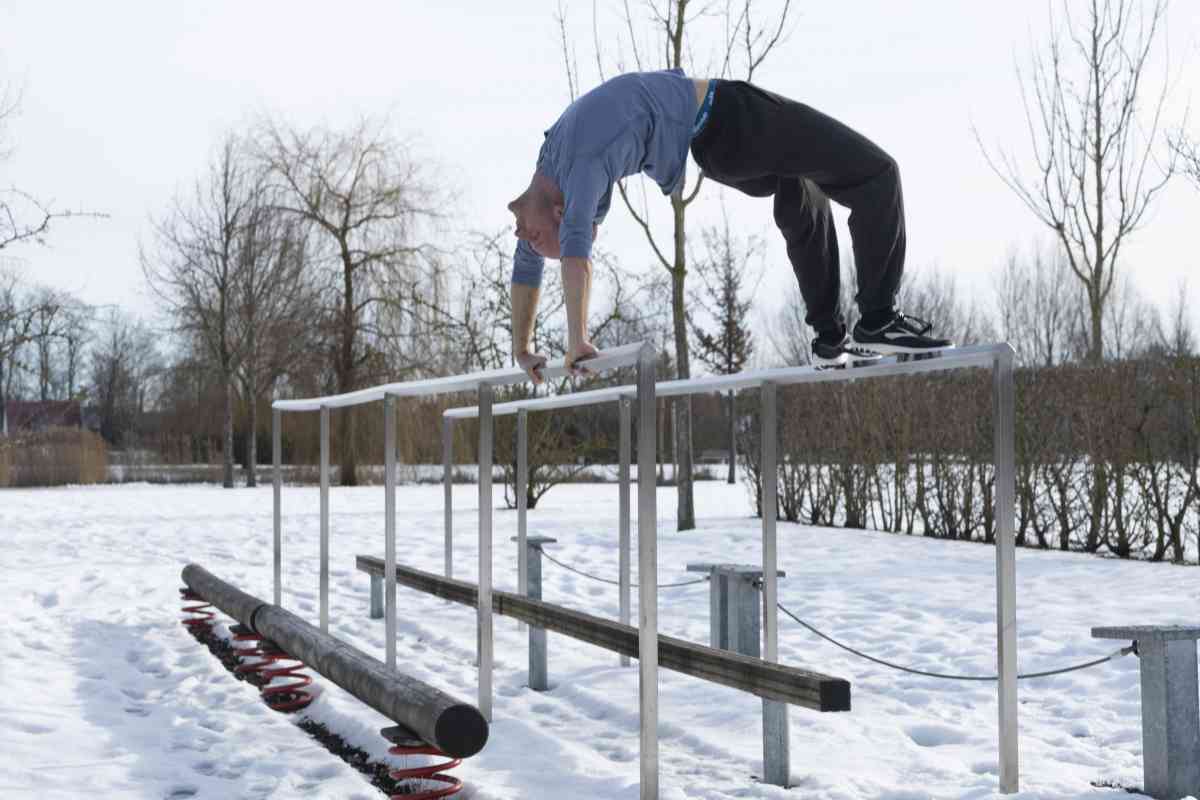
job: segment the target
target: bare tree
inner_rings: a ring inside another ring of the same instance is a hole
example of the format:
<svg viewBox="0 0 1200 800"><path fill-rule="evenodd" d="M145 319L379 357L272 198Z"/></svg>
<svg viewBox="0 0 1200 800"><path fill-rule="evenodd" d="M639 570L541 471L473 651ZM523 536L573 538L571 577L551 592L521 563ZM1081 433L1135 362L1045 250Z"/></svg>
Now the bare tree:
<svg viewBox="0 0 1200 800"><path fill-rule="evenodd" d="M263 124L258 136L257 155L269 174L273 205L313 228L310 246L324 257L313 262L330 267L321 283L327 288L326 325L331 335L337 392L356 390L372 364L381 361L374 339L379 335L377 310L389 304L395 307L413 296L412 285L419 280L420 262L427 248L417 241L420 223L438 218L436 198L417 161L410 156L402 143L388 135L384 121L364 120L345 132L320 127L309 131L290 130L268 121ZM357 484L356 415L348 407L341 412L341 484Z"/></svg>
<svg viewBox="0 0 1200 800"><path fill-rule="evenodd" d="M1171 307L1168 318L1157 326L1156 338L1158 339L1158 346L1166 356L1173 358L1182 358L1197 355L1197 335L1191 321L1191 313L1194 307L1189 303L1189 287L1187 279L1183 278L1179 282L1174 302Z"/></svg>
<svg viewBox="0 0 1200 800"><path fill-rule="evenodd" d="M235 374L241 354L235 330L237 275L241 258L239 250L257 195L252 174L236 138L227 135L210 165L206 179L196 183L190 200L176 199L170 213L154 225L156 251L152 254L141 252L142 269L153 291L166 303L178 329L193 335L204 344L218 368L224 396L224 421L223 486L234 488L234 414Z"/></svg>
<svg viewBox="0 0 1200 800"><path fill-rule="evenodd" d="M962 345L972 345L991 340L994 336L991 322L975 300L963 298L960 294L954 275L934 268L928 268L907 274L898 296L898 304L918 317L929 321L939 333Z"/></svg>
<svg viewBox="0 0 1200 800"><path fill-rule="evenodd" d="M1089 313L1089 360L1099 363L1104 353L1105 308L1116 281L1123 244L1143 223L1155 198L1177 168L1173 151L1161 166L1153 159L1169 83L1152 97L1147 121L1143 116L1148 64L1165 25L1167 0L1086 0L1084 14L1073 17L1071 7L1082 3L1062 0L1062 24L1051 13L1049 37L1043 52L1034 52L1029 79L1017 70L1036 168L1030 175L1009 151L992 158L975 132L989 165L1040 221L1054 231L1072 272L1085 289Z"/></svg>
<svg viewBox="0 0 1200 800"><path fill-rule="evenodd" d="M751 81L755 71L784 38L792 1L785 0L777 16L762 21L754 15L752 0L726 3L722 10L690 0L643 0L638 16L624 0L619 25L623 32L616 38L616 55L609 67L600 44L603 37L597 13L593 15L593 35L597 70L602 80L611 71L687 68L691 74L724 77L738 72ZM616 183L624 205L645 234L656 261L671 277L674 360L678 378L690 378L691 368L687 318L687 207L696 200L704 178L700 174L690 189L682 185L670 198L673 237L669 248L654 233L644 180L637 183L637 193L626 178ZM690 397L678 398L674 417L678 531L695 528L693 485L692 421ZM561 6L558 15L569 87L572 101L581 84L573 53L568 44L565 16ZM710 50L706 42L716 42L716 48L707 65L697 64L694 55L697 50Z"/></svg>
<svg viewBox="0 0 1200 800"><path fill-rule="evenodd" d="M1200 140L1193 140L1181 131L1171 142L1171 147L1180 160L1182 170L1200 191Z"/></svg>
<svg viewBox="0 0 1200 800"><path fill-rule="evenodd" d="M63 390L67 400L76 399L81 386L81 374L84 350L90 339L94 312L92 308L71 297L67 302L63 315L64 319L60 329Z"/></svg>
<svg viewBox="0 0 1200 800"><path fill-rule="evenodd" d="M23 348L33 340L34 311L29 305L18 273L11 269L0 269L0 433L7 432L6 408L13 391L20 367L19 356Z"/></svg>
<svg viewBox="0 0 1200 800"><path fill-rule="evenodd" d="M56 290L43 287L36 292L33 301L33 323L32 334L36 351L36 362L35 366L39 399L43 402L49 401L54 393L54 383L55 353L66 319L65 309L67 301L65 294Z"/></svg>
<svg viewBox="0 0 1200 800"><path fill-rule="evenodd" d="M1162 324L1156 309L1145 299L1129 276L1124 276L1114 285L1110 300L1105 309L1105 334L1104 353L1107 358L1118 360L1142 357L1152 350L1157 342L1157 334Z"/></svg>
<svg viewBox="0 0 1200 800"><path fill-rule="evenodd" d="M307 260L307 226L296 220L287 220L280 213L261 202L256 202L251 207L240 233L237 270L233 278L232 325L240 353L238 376L248 411L245 462L248 488L257 486L258 403L270 395L277 382L313 344L309 323L320 308L316 290L311 284Z"/></svg>
<svg viewBox="0 0 1200 800"><path fill-rule="evenodd" d="M757 236L741 241L730 230L728 217L724 216L723 227L710 227L703 232L706 255L698 260L694 259L702 285L701 290L693 293L687 320L697 343L696 356L716 374L733 374L742 370L753 356L755 345L748 318L754 302L744 295L749 262L761 255L763 243ZM730 391L726 397L728 436L728 464L727 483L736 483L737 441L736 418L736 392ZM697 310L711 319L705 322L698 319Z"/></svg>
<svg viewBox="0 0 1200 800"><path fill-rule="evenodd" d="M156 335L142 322L114 309L104 319L105 333L97 338L91 353L91 391L99 410L101 435L114 446L126 446L132 442L131 434L138 433L153 390L151 384L161 370Z"/></svg>
<svg viewBox="0 0 1200 800"><path fill-rule="evenodd" d="M13 186L0 188L0 251L12 245L29 242L42 243L54 220L81 216L86 217L106 217L107 215L94 212L63 210L50 203L41 200L29 192ZM13 149L8 143L8 127L19 112L21 93L9 83L0 87L0 163L11 156Z"/></svg>
<svg viewBox="0 0 1200 800"><path fill-rule="evenodd" d="M1024 366L1051 366L1083 356L1074 345L1077 325L1086 310L1082 291L1074 280L1064 255L1059 248L1034 247L1028 257L1012 250L994 281L998 302L1000 337L1014 346L1018 363Z"/></svg>

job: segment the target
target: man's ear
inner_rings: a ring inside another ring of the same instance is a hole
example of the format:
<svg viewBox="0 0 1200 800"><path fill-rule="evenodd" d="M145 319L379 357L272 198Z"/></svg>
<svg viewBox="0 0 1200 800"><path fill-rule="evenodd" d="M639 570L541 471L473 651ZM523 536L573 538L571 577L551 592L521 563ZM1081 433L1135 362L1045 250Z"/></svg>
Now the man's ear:
<svg viewBox="0 0 1200 800"><path fill-rule="evenodd" d="M556 202L553 206L553 215L556 223L561 223L565 209L565 204Z"/></svg>

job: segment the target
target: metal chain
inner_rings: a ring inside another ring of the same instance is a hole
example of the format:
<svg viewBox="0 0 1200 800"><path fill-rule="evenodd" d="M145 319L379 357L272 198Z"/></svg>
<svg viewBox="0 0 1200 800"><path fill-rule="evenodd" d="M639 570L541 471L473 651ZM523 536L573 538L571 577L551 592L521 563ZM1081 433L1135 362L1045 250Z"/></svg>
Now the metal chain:
<svg viewBox="0 0 1200 800"><path fill-rule="evenodd" d="M999 681L999 676L966 676L942 674L913 669L899 665L871 656L839 642L802 620L781 604L777 604L778 609L813 633L840 648L862 658L886 667L921 676L949 680L974 681ZM1138 651L1136 641L1130 645L1114 652L1106 657L1065 668L1018 675L1017 679L1026 679L1046 677L1077 671L1096 666Z"/></svg>
<svg viewBox="0 0 1200 800"><path fill-rule="evenodd" d="M578 569L562 562L556 559L543 549L539 548L542 555L551 562L567 570L587 578L608 584L615 585L620 585L619 581L597 576ZM693 585L706 582L709 578L705 577L699 579L676 583L662 584L657 585L656 588L660 589L667 588L674 588ZM634 583L630 583L631 587L638 588L640 584Z"/></svg>

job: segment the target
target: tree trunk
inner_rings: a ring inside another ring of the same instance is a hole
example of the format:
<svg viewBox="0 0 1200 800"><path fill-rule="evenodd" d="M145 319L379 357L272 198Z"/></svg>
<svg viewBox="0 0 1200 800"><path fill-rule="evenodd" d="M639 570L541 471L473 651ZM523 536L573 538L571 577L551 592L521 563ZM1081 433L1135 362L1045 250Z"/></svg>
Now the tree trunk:
<svg viewBox="0 0 1200 800"><path fill-rule="evenodd" d="M344 276L342 322L339 380L339 393L353 391L356 387L356 367L354 359L354 343L357 330L354 300L353 274L348 247L343 243L342 252ZM344 407L341 414L341 455L340 482L342 486L357 486L356 418L352 407Z"/></svg>
<svg viewBox="0 0 1200 800"><path fill-rule="evenodd" d="M679 192L671 196L674 220L674 268L672 272L672 304L676 362L678 376L682 379L690 379L690 359L686 310L685 279L686 275L685 226L685 206ZM693 469L691 396L678 397L675 404L676 418L675 434L677 502L677 531L695 529L695 519L693 485Z"/></svg>
<svg viewBox="0 0 1200 800"><path fill-rule="evenodd" d="M730 392L728 397L729 413L728 425L729 447L729 461L727 483L731 485L736 483L736 459L737 455L736 440L736 393Z"/></svg>
<svg viewBox="0 0 1200 800"><path fill-rule="evenodd" d="M226 367L223 377L225 392L225 401L223 427L224 450L223 455L223 488L234 488L234 474L233 469L234 447L233 412L233 397L234 393L232 377Z"/></svg>
<svg viewBox="0 0 1200 800"><path fill-rule="evenodd" d="M1103 329L1103 303L1098 289L1088 291L1089 304L1091 316L1089 361L1094 364L1102 363L1104 356Z"/></svg>

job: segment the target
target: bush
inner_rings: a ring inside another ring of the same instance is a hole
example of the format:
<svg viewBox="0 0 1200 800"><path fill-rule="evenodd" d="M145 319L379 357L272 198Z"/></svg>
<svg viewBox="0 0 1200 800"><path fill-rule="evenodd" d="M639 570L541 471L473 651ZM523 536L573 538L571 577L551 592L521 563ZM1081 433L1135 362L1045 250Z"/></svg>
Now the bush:
<svg viewBox="0 0 1200 800"><path fill-rule="evenodd" d="M0 441L0 486L26 487L101 483L107 480L107 448L102 438L91 431L66 428L57 428L35 433L19 435Z"/></svg>
<svg viewBox="0 0 1200 800"><path fill-rule="evenodd" d="M1200 359L1149 359L1019 370L1016 375L1016 537L1019 545L1178 561L1200 557ZM943 538L993 542L995 537L991 375L982 369L844 383L812 384L780 388L778 514L787 520L819 525L877 529ZM760 492L758 423L742 431L743 476L756 503Z"/></svg>

